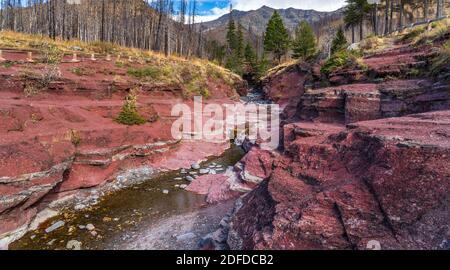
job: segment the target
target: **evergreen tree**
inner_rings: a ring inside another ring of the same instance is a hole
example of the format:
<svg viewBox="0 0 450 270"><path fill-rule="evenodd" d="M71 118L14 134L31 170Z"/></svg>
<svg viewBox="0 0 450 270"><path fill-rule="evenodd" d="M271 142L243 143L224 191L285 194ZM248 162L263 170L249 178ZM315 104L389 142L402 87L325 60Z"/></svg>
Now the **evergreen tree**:
<svg viewBox="0 0 450 270"><path fill-rule="evenodd" d="M333 39L331 47L331 53L332 55L348 46L348 43L344 34L344 30L343 32L342 28L339 28L334 39Z"/></svg>
<svg viewBox="0 0 450 270"><path fill-rule="evenodd" d="M258 69L257 76L260 77L264 76L269 69L270 67L270 63L265 53L261 56L261 58L258 62Z"/></svg>
<svg viewBox="0 0 450 270"><path fill-rule="evenodd" d="M245 73L253 77L258 74L258 57L256 52L254 48L248 43L247 43L244 54L245 62Z"/></svg>
<svg viewBox="0 0 450 270"><path fill-rule="evenodd" d="M351 26L353 32L356 26L359 26L360 34L360 40L364 39L364 22L368 13L369 13L371 9L371 5L368 4L367 0L347 0L347 5L346 9L344 13L344 20L346 27L350 28Z"/></svg>
<svg viewBox="0 0 450 270"><path fill-rule="evenodd" d="M241 24L238 24L237 35L236 33L237 38L236 45L236 56L241 59L244 55L244 39L243 28Z"/></svg>
<svg viewBox="0 0 450 270"><path fill-rule="evenodd" d="M293 58L301 58L305 60L309 59L317 54L317 46L316 37L311 26L305 21L302 21L298 26L296 30L296 38L293 44Z"/></svg>
<svg viewBox="0 0 450 270"><path fill-rule="evenodd" d="M270 20L267 27L265 34L264 47L266 52L272 52L280 63L282 56L286 54L290 46L289 34L287 30L284 25L281 17L277 11L275 11Z"/></svg>
<svg viewBox="0 0 450 270"><path fill-rule="evenodd" d="M232 52L236 49L237 45L236 28L234 20L231 18L228 25L227 38L228 47L230 51L231 52Z"/></svg>

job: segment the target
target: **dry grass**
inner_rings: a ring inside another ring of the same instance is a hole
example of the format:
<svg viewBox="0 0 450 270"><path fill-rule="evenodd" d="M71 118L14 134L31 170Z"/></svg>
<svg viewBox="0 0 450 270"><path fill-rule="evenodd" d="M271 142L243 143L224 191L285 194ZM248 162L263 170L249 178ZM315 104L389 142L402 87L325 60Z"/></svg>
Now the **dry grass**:
<svg viewBox="0 0 450 270"><path fill-rule="evenodd" d="M426 29L421 33L415 36L412 40L413 43L418 45L423 44L432 43L436 41L438 41L443 38L447 38L450 34L450 19L445 19L432 23L431 26L431 30ZM416 28L420 29L420 25Z"/></svg>
<svg viewBox="0 0 450 270"><path fill-rule="evenodd" d="M383 49L387 47L389 43L387 39L388 38L384 38L375 36L370 36L362 40L359 44L359 49L365 54L370 54Z"/></svg>
<svg viewBox="0 0 450 270"><path fill-rule="evenodd" d="M450 40L449 40L441 47L439 53L432 61L431 71L433 74L437 74L444 68L449 66L450 64Z"/></svg>
<svg viewBox="0 0 450 270"><path fill-rule="evenodd" d="M185 96L189 97L195 94L200 94L206 97L210 96L207 90L207 82L211 79L220 80L231 87L242 80L239 76L226 69L212 63L206 60L195 58L187 59L176 56L166 56L156 52L124 47L109 43L101 42L95 42L87 43L76 40L67 41L65 40L53 40L49 38L36 35L30 35L14 32L2 31L0 35L0 48L7 48L21 50L33 50L41 52L46 52L50 48L58 53L69 54L76 52L80 54L88 54L95 53L104 55L109 54L114 56L120 55L124 62L129 56L135 61L145 66L141 68L134 68L127 63L121 62L116 63L117 66L128 69L128 76L144 81L163 83L177 83L183 85L186 90Z"/></svg>
<svg viewBox="0 0 450 270"><path fill-rule="evenodd" d="M296 59L292 59L290 60L285 62L268 70L266 73L266 75L261 79L263 80L266 78L280 74L286 70L288 68L295 65L299 64L301 60Z"/></svg>

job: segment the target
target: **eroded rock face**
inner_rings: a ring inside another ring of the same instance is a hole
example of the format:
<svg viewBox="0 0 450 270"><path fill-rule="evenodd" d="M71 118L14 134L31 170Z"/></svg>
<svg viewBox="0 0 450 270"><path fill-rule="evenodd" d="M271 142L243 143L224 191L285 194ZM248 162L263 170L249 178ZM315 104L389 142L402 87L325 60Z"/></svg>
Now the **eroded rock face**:
<svg viewBox="0 0 450 270"><path fill-rule="evenodd" d="M181 142L172 138L171 126L175 119L171 115L171 109L175 104L184 103L192 107L194 102L183 98L183 86L176 84L158 84L142 83L135 79L126 75L126 69L117 68L112 62L100 60L90 63L89 69L94 73L89 77L77 76L71 69L84 64L64 62L60 64L61 78L51 83L48 89L43 89L31 96L24 95L24 87L27 83L23 77L18 75L24 67L19 62L11 67L0 70L0 246L3 248L26 230L39 212L59 201L75 197L81 193L110 187L115 190L130 184L150 179L156 172L189 168L192 163L204 160L210 156L218 156L229 147L229 143ZM149 122L141 126L125 126L114 121L123 106L125 97L129 90L141 85L138 100L138 111ZM219 79L212 79L207 82L210 97L205 103L234 103L238 97L236 90ZM237 88L245 88L245 82L238 82ZM39 63L30 68L36 70L42 67ZM8 54L9 58L22 56L26 54L12 55ZM119 74L124 76L115 76L111 74ZM112 70L110 74L104 70Z"/></svg>
<svg viewBox="0 0 450 270"><path fill-rule="evenodd" d="M388 39L387 47L362 57L363 66L338 70L326 76L320 73L320 67L315 64L312 68L299 64L272 72L263 82L263 92L285 109L282 127L283 152L273 155L270 163L259 161L260 154L249 154L243 161L253 173L261 183L257 188L242 199L232 219L229 235L229 246L234 249L371 249L380 247L384 249L448 249L450 234L449 209L450 169L449 165L450 141L450 88L448 72L449 68L443 68L439 75L431 76L427 68L439 44L412 46L408 44L390 44Z"/></svg>
<svg viewBox="0 0 450 270"><path fill-rule="evenodd" d="M295 114L301 96L305 90L305 84L311 80L313 76L313 68L307 64L303 63L299 63L266 77L262 82L262 90L267 98L280 105L283 111L283 117L286 119L292 118Z"/></svg>
<svg viewBox="0 0 450 270"><path fill-rule="evenodd" d="M348 128L332 126L296 123L291 129L295 134L289 137L286 154L275 161L275 169L267 180L243 199L243 204L233 217L230 238L231 248L259 249L365 249L374 241L381 244L381 249L445 249L450 237L449 210L448 206L450 186L450 110L388 119L356 123Z"/></svg>

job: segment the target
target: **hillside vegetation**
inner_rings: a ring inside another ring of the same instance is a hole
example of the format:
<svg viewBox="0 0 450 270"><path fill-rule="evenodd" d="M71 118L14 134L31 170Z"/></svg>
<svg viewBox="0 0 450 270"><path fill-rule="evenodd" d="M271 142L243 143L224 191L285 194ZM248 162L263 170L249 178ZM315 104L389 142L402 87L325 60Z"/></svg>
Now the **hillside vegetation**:
<svg viewBox="0 0 450 270"><path fill-rule="evenodd" d="M237 75L224 68L202 59L196 58L192 58L188 59L175 56L169 56L151 51L119 46L106 42L95 42L87 43L74 40L69 41L52 39L35 35L29 35L6 31L0 33L0 49L10 49L22 51L33 51L38 55L37 64L56 65L61 62L64 58L69 60L73 53L77 53L79 57L89 57L94 53L96 58L103 59L109 54L116 68L124 69L127 76L140 82L146 83L169 84L177 84L183 87L185 96L189 97L193 95L199 94L205 97L209 97L208 85L209 80L218 80L231 87L241 82L241 78ZM88 77L91 73L88 67L76 67L71 70L76 75ZM9 61L2 67L11 67L17 64L13 61Z"/></svg>

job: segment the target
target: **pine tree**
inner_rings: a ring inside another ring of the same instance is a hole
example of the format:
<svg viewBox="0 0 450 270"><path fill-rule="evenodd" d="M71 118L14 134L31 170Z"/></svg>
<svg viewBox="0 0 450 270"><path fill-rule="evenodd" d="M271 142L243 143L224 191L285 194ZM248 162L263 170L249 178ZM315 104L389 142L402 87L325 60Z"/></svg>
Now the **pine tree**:
<svg viewBox="0 0 450 270"><path fill-rule="evenodd" d="M331 47L331 53L332 55L348 46L348 43L344 34L344 30L343 32L342 28L339 28L334 39L333 39Z"/></svg>
<svg viewBox="0 0 450 270"><path fill-rule="evenodd" d="M266 54L264 53L261 57L259 61L258 62L258 70L257 74L259 78L260 77L264 76L269 69L270 67L270 63L268 59L267 58Z"/></svg>
<svg viewBox="0 0 450 270"><path fill-rule="evenodd" d="M301 58L307 60L314 56L317 52L317 46L316 37L311 26L305 21L302 21L298 26L296 30L296 38L293 44L293 58Z"/></svg>
<svg viewBox="0 0 450 270"><path fill-rule="evenodd" d="M290 46L290 41L288 32L284 25L281 17L277 11L275 11L270 20L267 27L265 34L264 47L266 52L272 52L280 64L282 56L286 54Z"/></svg>
<svg viewBox="0 0 450 270"><path fill-rule="evenodd" d="M364 39L364 22L368 13L370 12L371 7L366 0L347 0L347 6L344 12L344 21L347 28L352 28L352 39L354 39L354 28L359 25L360 35L360 40Z"/></svg>
<svg viewBox="0 0 450 270"><path fill-rule="evenodd" d="M245 62L245 73L253 77L258 74L258 57L256 52L254 48L248 43L247 43L244 54Z"/></svg>
<svg viewBox="0 0 450 270"><path fill-rule="evenodd" d="M231 52L232 52L236 49L237 45L236 28L234 20L231 18L228 25L227 38L228 47L230 51Z"/></svg>
<svg viewBox="0 0 450 270"><path fill-rule="evenodd" d="M236 56L241 59L244 55L244 39L243 28L241 24L238 24L237 35L236 33L237 38L236 45Z"/></svg>

